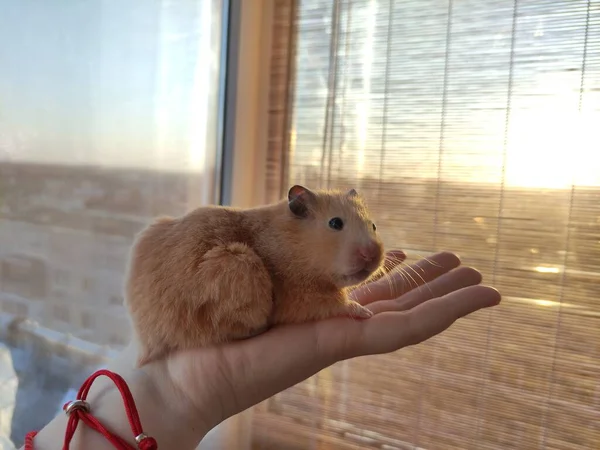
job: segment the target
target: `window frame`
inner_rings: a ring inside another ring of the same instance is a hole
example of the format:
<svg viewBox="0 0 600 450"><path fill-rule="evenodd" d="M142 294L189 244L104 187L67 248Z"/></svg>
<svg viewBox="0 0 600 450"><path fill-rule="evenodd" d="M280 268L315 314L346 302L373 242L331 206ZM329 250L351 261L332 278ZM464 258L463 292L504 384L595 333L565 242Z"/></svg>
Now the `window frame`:
<svg viewBox="0 0 600 450"><path fill-rule="evenodd" d="M217 138L216 202L221 206L252 207L263 201L266 190L265 182L267 157L270 66L273 13L276 0L224 0L224 7L222 35L221 66ZM252 445L253 407L224 421L211 430L204 438L198 448L235 448L241 450L250 450Z"/></svg>
<svg viewBox="0 0 600 450"><path fill-rule="evenodd" d="M251 2L240 0L227 0L226 21L224 28L225 38L222 55L224 66L220 106L221 110L218 134L220 167L217 190L219 194L218 203L224 206L251 207L265 199L265 182L268 135L268 121L269 83L273 13L276 0L255 0Z"/></svg>

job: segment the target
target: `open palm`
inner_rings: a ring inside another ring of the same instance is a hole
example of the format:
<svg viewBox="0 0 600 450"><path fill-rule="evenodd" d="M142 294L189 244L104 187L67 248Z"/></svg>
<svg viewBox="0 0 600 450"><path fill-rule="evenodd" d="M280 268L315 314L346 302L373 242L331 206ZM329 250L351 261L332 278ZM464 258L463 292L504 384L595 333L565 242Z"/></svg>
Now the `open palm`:
<svg viewBox="0 0 600 450"><path fill-rule="evenodd" d="M404 347L417 344L444 331L458 319L483 308L499 304L500 295L495 289L481 285L481 275L474 269L460 266L460 260L455 254L443 252L400 270L393 270L390 275L355 289L351 295L355 300L371 309L376 315L365 321L341 318L303 324L277 327L253 338L215 347L188 351L171 356L167 362L169 375L176 386L202 411L211 410L210 418L205 415L208 428L242 411L299 382L338 361L364 355L392 352ZM386 266L390 267L399 264L405 257L400 251L387 254Z"/></svg>

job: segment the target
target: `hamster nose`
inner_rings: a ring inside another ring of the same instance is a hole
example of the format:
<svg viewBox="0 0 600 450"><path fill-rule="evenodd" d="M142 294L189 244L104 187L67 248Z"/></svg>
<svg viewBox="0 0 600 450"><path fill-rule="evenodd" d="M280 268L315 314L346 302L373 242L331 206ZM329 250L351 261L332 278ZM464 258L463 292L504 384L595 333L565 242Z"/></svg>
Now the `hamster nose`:
<svg viewBox="0 0 600 450"><path fill-rule="evenodd" d="M369 244L360 246L358 249L358 252L361 258L366 261L369 262L377 258L379 253L379 248L375 242L370 242Z"/></svg>

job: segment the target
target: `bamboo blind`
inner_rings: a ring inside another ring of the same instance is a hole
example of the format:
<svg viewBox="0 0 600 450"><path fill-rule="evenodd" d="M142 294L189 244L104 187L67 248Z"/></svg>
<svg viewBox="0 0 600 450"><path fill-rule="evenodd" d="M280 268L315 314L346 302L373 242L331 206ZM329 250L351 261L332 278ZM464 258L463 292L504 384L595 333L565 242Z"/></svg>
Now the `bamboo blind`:
<svg viewBox="0 0 600 450"><path fill-rule="evenodd" d="M367 198L387 245L406 249L413 257L444 249L455 251L504 294L503 305L490 311L476 313L425 344L392 354L339 363L261 405L259 421L279 432L287 425L290 431L279 448L479 449L600 449L600 1L596 0L419 0L299 0L295 2L277 1L274 41L270 131L268 200L282 196L290 183L302 183L312 187L355 187Z"/></svg>
<svg viewBox="0 0 600 450"><path fill-rule="evenodd" d="M287 175L288 150L291 146L287 136L292 111L291 104L291 92L293 85L294 65L295 26L295 17L297 10L296 0L276 0L273 9L273 25L271 53L268 133L265 202L269 203L279 200Z"/></svg>

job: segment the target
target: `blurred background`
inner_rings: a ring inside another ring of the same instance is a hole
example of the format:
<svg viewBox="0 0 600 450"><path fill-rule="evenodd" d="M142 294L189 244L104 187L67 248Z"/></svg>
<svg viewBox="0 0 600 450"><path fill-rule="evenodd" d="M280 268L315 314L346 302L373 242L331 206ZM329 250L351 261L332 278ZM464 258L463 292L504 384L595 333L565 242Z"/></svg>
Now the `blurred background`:
<svg viewBox="0 0 600 450"><path fill-rule="evenodd" d="M251 206L278 200L294 182L317 188L355 188L366 197L387 246L405 249L411 261L439 250L454 250L505 295L500 307L476 313L425 344L392 354L341 362L216 428L199 448L287 450L320 449L455 450L594 450L600 446L600 0L154 0L65 2L60 0L0 0L0 448L21 447L26 432L44 426L86 377L128 342L129 331L122 298L123 276L133 236L157 214L179 215L205 204Z"/></svg>

